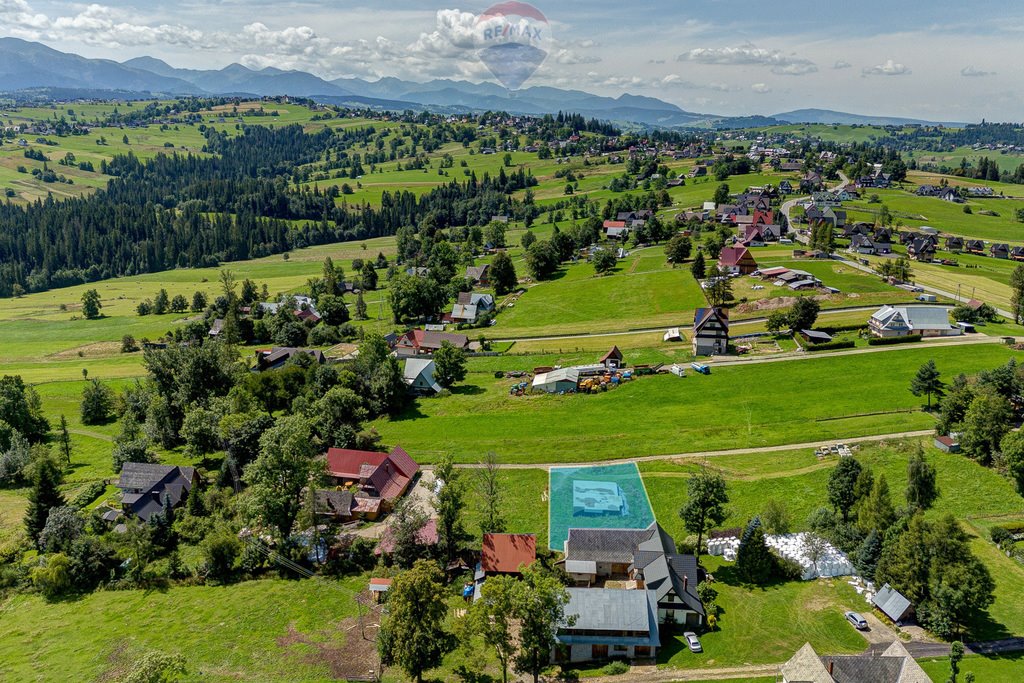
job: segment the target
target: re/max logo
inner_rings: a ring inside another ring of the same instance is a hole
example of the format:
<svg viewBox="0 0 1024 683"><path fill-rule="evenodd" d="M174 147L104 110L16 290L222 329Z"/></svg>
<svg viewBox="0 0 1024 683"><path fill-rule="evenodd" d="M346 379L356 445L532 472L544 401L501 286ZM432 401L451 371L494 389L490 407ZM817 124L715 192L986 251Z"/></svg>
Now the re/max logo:
<svg viewBox="0 0 1024 683"><path fill-rule="evenodd" d="M523 38L528 41L541 41L542 28L530 26L523 26L507 23L504 26L492 28L486 28L483 33L483 37L485 41L514 39Z"/></svg>

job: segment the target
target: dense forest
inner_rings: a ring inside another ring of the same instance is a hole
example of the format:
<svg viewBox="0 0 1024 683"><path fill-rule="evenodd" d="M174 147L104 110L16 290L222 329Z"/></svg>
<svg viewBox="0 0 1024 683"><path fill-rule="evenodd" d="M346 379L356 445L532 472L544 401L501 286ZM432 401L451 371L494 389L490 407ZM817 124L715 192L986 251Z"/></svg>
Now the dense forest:
<svg viewBox="0 0 1024 683"><path fill-rule="evenodd" d="M87 197L59 202L49 199L25 207L7 203L0 210L0 297L112 277L184 267L212 266L222 261L254 258L309 245L390 235L430 214L440 227L486 224L492 215L513 213L509 193L537 184L522 169L446 184L419 198L408 192L384 193L380 208L337 204L335 192L299 189L292 183L305 179L310 163L326 160L332 168L357 168L363 161L347 150L376 134L371 126L356 131L307 133L296 125L277 128L247 125L237 137L206 129L206 151L217 155L206 159L193 155L160 155L146 163L131 155L117 157L101 170L113 177L106 190Z"/></svg>

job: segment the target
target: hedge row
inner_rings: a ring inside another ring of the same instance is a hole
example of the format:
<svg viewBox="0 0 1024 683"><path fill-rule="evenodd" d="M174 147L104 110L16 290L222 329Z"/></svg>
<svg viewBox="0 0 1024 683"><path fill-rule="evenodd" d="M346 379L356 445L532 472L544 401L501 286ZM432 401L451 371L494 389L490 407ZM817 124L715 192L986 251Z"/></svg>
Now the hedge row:
<svg viewBox="0 0 1024 683"><path fill-rule="evenodd" d="M825 326L817 327L816 329L833 335L840 332L857 331L863 330L869 327L865 324L862 323L858 324L853 324L830 326Z"/></svg>
<svg viewBox="0 0 1024 683"><path fill-rule="evenodd" d="M918 342L922 340L922 335L907 335L909 336L881 338L872 338L868 340L868 344L873 346L897 344Z"/></svg>
<svg viewBox="0 0 1024 683"><path fill-rule="evenodd" d="M827 342L819 344L807 344L805 347L807 351L814 352L828 350L834 350L854 348L855 346L855 342L851 340L846 341L839 341Z"/></svg>

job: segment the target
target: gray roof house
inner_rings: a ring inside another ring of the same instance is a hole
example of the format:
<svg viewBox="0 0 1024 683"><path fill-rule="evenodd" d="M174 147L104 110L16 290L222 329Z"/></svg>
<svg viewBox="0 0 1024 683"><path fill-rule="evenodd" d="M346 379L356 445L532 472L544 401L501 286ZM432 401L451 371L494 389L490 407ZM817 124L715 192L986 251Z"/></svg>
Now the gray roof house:
<svg viewBox="0 0 1024 683"><path fill-rule="evenodd" d="M432 395L440 392L443 388L433 379L436 367L433 359L421 357L409 357L405 359L403 373L405 382L409 388L410 392L416 395Z"/></svg>
<svg viewBox="0 0 1024 683"><path fill-rule="evenodd" d="M871 332L878 337L894 337L914 335L921 335L925 337L954 336L961 334L962 330L958 327L951 325L947 308L939 306L895 306L885 305L873 314L868 322Z"/></svg>
<svg viewBox="0 0 1024 683"><path fill-rule="evenodd" d="M880 655L869 653L855 655L819 656L808 642L781 668L782 683L929 683L931 679L910 654L900 641L896 640Z"/></svg>
<svg viewBox="0 0 1024 683"><path fill-rule="evenodd" d="M144 521L148 521L154 515L162 511L165 499L169 498L172 508L180 505L187 496L196 479L195 469L191 467L129 462L124 464L117 485L122 490L122 504L126 513L130 512Z"/></svg>
<svg viewBox="0 0 1024 683"><path fill-rule="evenodd" d="M592 584L599 578L627 578L654 592L659 623L678 623L696 626L704 622L705 611L696 590L703 574L699 569L694 556L677 554L673 539L655 522L645 529L588 529L570 528L565 543L565 567L570 576L579 583Z"/></svg>
<svg viewBox="0 0 1024 683"><path fill-rule="evenodd" d="M452 322L461 323L475 323L480 314L494 310L495 304L493 296L489 294L468 292L460 292L451 312Z"/></svg>
<svg viewBox="0 0 1024 683"><path fill-rule="evenodd" d="M556 661L575 662L606 659L610 657L643 658L655 658L660 642L656 598L654 590L626 590L603 588L572 588L567 588L570 598L565 610L567 621L575 617L574 623L564 623L557 628L554 657Z"/></svg>
<svg viewBox="0 0 1024 683"><path fill-rule="evenodd" d="M485 285L489 284L489 276L490 264L486 264L479 266L467 266L465 274L466 278L472 280L474 284Z"/></svg>
<svg viewBox="0 0 1024 683"><path fill-rule="evenodd" d="M912 617L913 613L913 607L910 600L894 589L887 582L883 587L872 596L872 603L890 619L897 624Z"/></svg>

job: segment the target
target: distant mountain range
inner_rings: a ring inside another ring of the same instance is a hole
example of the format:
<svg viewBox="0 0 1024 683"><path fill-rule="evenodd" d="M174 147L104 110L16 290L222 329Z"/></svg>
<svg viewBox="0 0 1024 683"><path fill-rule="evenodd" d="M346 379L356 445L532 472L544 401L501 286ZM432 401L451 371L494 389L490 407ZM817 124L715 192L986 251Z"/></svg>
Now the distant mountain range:
<svg viewBox="0 0 1024 683"><path fill-rule="evenodd" d="M937 122L907 118L861 115L822 109L801 109L793 111L776 114L771 118L788 123L805 123L835 125L862 125L885 126L918 125L947 125L960 126L965 124L953 122Z"/></svg>
<svg viewBox="0 0 1024 683"><path fill-rule="evenodd" d="M111 60L89 59L16 38L0 38L0 90L9 91L44 88L129 92L151 95L293 96L310 98L329 104L364 106L395 110L409 109L451 113L496 110L535 115L565 111L622 124L671 128L687 127L710 128L763 126L781 123L806 123L888 125L928 122L905 119L865 116L815 109L805 109L772 116L732 117L690 112L656 98L626 94L613 98L580 91L538 86L511 92L495 84L442 79L419 83L388 77L373 82L349 77L328 81L306 72L271 68L253 70L236 63L219 70L178 69L154 57L139 57L120 63Z"/></svg>

